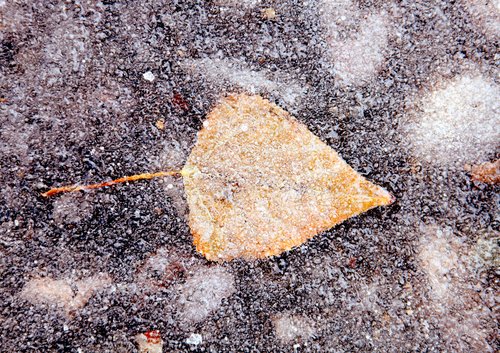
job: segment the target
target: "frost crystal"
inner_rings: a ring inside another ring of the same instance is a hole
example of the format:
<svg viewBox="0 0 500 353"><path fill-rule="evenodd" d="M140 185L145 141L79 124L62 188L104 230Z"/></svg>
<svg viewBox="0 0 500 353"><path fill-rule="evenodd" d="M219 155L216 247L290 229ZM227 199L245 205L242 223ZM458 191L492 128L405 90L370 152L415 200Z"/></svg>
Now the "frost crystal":
<svg viewBox="0 0 500 353"><path fill-rule="evenodd" d="M274 330L277 337L282 343L290 343L299 338L306 339L313 337L315 332L314 326L312 321L308 318L303 316L282 314L283 315L279 315L273 319Z"/></svg>
<svg viewBox="0 0 500 353"><path fill-rule="evenodd" d="M497 85L479 76L462 76L446 84L444 88L438 89L423 99L422 104L423 111L419 118L410 125L410 138L413 145L415 154L425 161L447 166L485 159L489 153L493 152L500 140L500 89Z"/></svg>
<svg viewBox="0 0 500 353"><path fill-rule="evenodd" d="M222 267L215 267L207 269L202 269L186 281L186 283L180 287L180 295L177 303L181 306L181 318L186 322L200 322L206 318L221 305L221 301L235 292L233 275L228 272Z"/></svg>
<svg viewBox="0 0 500 353"><path fill-rule="evenodd" d="M73 311L84 307L90 298L95 292L100 290L112 283L110 277L103 272L98 275L76 281L69 279L61 279L57 280L46 277L44 278L35 278L30 280L24 287L21 293L21 297L29 301L34 304L45 304L62 310L67 316Z"/></svg>
<svg viewBox="0 0 500 353"><path fill-rule="evenodd" d="M213 85L221 90L229 85L242 88L251 93L273 93L280 97L283 101L292 106L296 106L307 90L305 86L288 79L283 79L284 73L279 73L279 75L274 75L264 70L256 71L251 69L244 62L237 60L203 58L205 59L185 60L182 64L182 66L199 74L209 81Z"/></svg>

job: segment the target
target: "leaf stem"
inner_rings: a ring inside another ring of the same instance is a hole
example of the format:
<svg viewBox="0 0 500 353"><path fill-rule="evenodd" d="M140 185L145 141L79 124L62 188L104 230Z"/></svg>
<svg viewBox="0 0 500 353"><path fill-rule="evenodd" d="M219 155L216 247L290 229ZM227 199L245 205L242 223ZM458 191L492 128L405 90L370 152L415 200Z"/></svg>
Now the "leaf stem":
<svg viewBox="0 0 500 353"><path fill-rule="evenodd" d="M141 180L151 179L159 177L163 177L176 175L180 175L182 171L162 171L154 173L146 173L129 176L125 176L117 179L105 182L87 185L74 185L64 186L51 189L41 195L47 197L53 196L60 193L81 191L84 190L98 189L104 187L127 182Z"/></svg>

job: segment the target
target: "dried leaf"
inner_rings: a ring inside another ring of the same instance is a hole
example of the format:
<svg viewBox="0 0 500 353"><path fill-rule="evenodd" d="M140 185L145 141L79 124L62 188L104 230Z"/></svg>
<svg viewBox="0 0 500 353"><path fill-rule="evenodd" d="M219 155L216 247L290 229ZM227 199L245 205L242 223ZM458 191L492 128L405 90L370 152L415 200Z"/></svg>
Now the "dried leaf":
<svg viewBox="0 0 500 353"><path fill-rule="evenodd" d="M475 181L491 184L496 184L500 183L500 158L494 162L487 162L482 164L470 166L471 178Z"/></svg>
<svg viewBox="0 0 500 353"><path fill-rule="evenodd" d="M41 195L48 197L61 193L95 189L127 182L176 175L183 175L189 210L189 223L196 247L208 260L225 261L240 257L250 259L277 255L303 243L317 234L351 217L377 206L390 204L393 198L386 190L371 183L358 174L329 147L285 111L259 96L242 95L228 97L212 110L198 135L198 141L181 171L165 171L127 176L98 184L64 186L51 189Z"/></svg>
<svg viewBox="0 0 500 353"><path fill-rule="evenodd" d="M279 254L303 243L317 234L351 217L377 206L390 204L393 198L387 191L371 183L354 171L337 153L281 108L258 96L238 95L226 98L212 110L198 135L198 140L182 171L190 211L189 223L197 250L210 260L227 261L236 258L261 258Z"/></svg>

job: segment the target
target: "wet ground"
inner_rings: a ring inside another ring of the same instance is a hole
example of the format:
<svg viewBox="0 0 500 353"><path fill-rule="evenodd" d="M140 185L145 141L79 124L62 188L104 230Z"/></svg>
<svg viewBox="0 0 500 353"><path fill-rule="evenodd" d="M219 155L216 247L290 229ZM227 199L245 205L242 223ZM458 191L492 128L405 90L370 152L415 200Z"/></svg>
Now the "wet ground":
<svg viewBox="0 0 500 353"><path fill-rule="evenodd" d="M492 352L498 349L499 186L472 176L473 166L499 159L500 123L499 53L500 9L494 2L478 1L278 1L244 0L120 2L116 1L29 1L0 0L0 352L135 352L144 337L154 343L159 332L165 352ZM39 194L50 188L76 182L85 184L148 171L176 169L184 165L206 114L219 98L233 92L259 93L293 114L359 172L395 195L396 202L349 220L289 252L267 260L212 263L195 252L187 223L187 206L180 178L168 178L45 199Z"/></svg>

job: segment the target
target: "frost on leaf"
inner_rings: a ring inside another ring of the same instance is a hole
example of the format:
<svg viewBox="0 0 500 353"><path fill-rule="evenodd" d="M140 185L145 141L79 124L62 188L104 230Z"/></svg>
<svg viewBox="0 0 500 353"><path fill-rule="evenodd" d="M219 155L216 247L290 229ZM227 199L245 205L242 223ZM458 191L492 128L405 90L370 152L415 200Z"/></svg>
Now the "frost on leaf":
<svg viewBox="0 0 500 353"><path fill-rule="evenodd" d="M303 243L317 234L351 217L377 206L390 204L392 197L387 191L371 183L354 171L337 153L281 108L258 96L250 96L242 94L226 98L212 110L198 135L198 140L182 171L190 211L189 222L197 250L210 260L224 261L236 258L261 258L279 254Z"/></svg>

